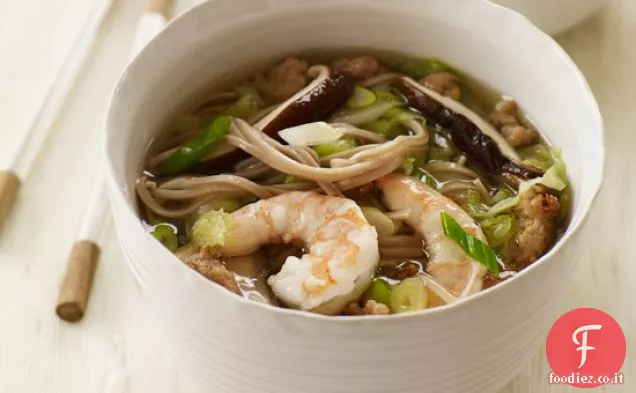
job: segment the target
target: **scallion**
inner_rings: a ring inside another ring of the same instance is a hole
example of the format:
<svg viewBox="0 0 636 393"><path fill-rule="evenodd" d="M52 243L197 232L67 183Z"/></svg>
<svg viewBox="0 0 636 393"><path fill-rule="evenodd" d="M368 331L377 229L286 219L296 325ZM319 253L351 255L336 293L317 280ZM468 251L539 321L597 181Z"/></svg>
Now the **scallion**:
<svg viewBox="0 0 636 393"><path fill-rule="evenodd" d="M413 177L417 179L435 189L437 189L438 185L438 181L427 171L421 168L416 168L411 175L411 177Z"/></svg>
<svg viewBox="0 0 636 393"><path fill-rule="evenodd" d="M355 140L349 137L343 137L333 142L314 146L313 145L313 149L315 150L319 157L324 157L328 156L344 151L348 150L357 146L357 144Z"/></svg>
<svg viewBox="0 0 636 393"><path fill-rule="evenodd" d="M352 95L347 102L346 105L349 108L361 108L366 107L373 104L377 98L375 93L367 89L359 86L356 86Z"/></svg>
<svg viewBox="0 0 636 393"><path fill-rule="evenodd" d="M494 275L499 274L500 271L496 255L494 250L476 237L469 234L459 225L455 219L445 212L440 213L443 230L445 235L461 247L471 258L487 267Z"/></svg>
<svg viewBox="0 0 636 393"><path fill-rule="evenodd" d="M158 240L168 249L172 252L176 251L179 245L176 228L169 224L165 223L160 224L156 225L152 228L151 233L154 237Z"/></svg>
<svg viewBox="0 0 636 393"><path fill-rule="evenodd" d="M428 304L428 292L426 286L423 281L418 278L413 277L403 280L402 282L392 289L390 299L390 308L393 313L401 313L419 311L427 308Z"/></svg>
<svg viewBox="0 0 636 393"><path fill-rule="evenodd" d="M193 166L197 164L208 155L229 132L230 118L226 116L221 116L212 121L201 135L195 139L185 143L176 151L159 165L159 173L166 175L172 175L177 174L189 169Z"/></svg>
<svg viewBox="0 0 636 393"><path fill-rule="evenodd" d="M394 222L383 212L376 208L372 207L363 206L361 209L365 217L370 224L376 228L377 233L381 236L386 236L386 237L394 235L397 229Z"/></svg>
<svg viewBox="0 0 636 393"><path fill-rule="evenodd" d="M372 283L368 291L368 298L377 302L382 303L388 306L392 305L391 304L391 299L392 287L388 282L381 278L375 278Z"/></svg>

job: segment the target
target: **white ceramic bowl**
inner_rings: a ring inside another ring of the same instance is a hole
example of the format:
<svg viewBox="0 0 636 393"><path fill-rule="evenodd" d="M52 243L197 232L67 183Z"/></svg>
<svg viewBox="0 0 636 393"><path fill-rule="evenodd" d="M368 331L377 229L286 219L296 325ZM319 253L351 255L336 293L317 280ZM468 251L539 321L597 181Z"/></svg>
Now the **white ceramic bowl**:
<svg viewBox="0 0 636 393"><path fill-rule="evenodd" d="M520 12L549 34L556 35L564 32L570 29L594 15L604 7L608 2L608 0L491 0L494 2Z"/></svg>
<svg viewBox="0 0 636 393"><path fill-rule="evenodd" d="M381 392L495 392L511 379L539 347L559 308L558 301L566 291L571 272L585 248L579 243L580 230L601 183L603 160L602 119L586 83L574 64L555 43L520 15L482 0L465 0L461 9L446 0L378 1L250 1L218 0L200 5L172 23L127 69L113 97L107 125L107 177L117 231L130 266L147 299L149 316L155 319L153 325L164 330L166 347L177 362L209 392L308 392ZM368 318L327 317L271 307L241 299L186 267L143 230L135 210L134 184L147 146L169 116L203 87L244 67L309 48L342 48L363 46L442 58L499 90L515 97L553 143L562 146L575 192L572 222L563 239L541 260L515 278L460 303L415 314Z"/></svg>

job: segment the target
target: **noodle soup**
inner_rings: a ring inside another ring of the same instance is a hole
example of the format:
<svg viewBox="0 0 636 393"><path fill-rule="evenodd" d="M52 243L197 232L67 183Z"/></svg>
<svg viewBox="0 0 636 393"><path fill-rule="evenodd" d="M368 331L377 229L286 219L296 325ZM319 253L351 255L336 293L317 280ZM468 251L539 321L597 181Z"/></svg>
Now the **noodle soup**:
<svg viewBox="0 0 636 393"><path fill-rule="evenodd" d="M148 230L190 268L240 296L268 304L329 315L382 315L416 311L452 303L506 280L537 260L552 247L567 222L569 190L565 167L556 148L549 146L513 99L494 93L454 68L438 60L388 55L352 55L335 58L289 57L235 83L230 89L212 91L172 121L150 149L143 172L136 183L142 218Z"/></svg>

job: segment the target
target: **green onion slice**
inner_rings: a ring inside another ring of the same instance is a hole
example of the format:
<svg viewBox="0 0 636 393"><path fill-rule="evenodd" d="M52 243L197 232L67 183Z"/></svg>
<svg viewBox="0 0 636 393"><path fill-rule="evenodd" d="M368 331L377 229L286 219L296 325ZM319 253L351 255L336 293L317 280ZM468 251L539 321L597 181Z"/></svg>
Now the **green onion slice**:
<svg viewBox="0 0 636 393"><path fill-rule="evenodd" d="M189 169L204 159L221 141L226 136L229 131L230 123L230 118L226 116L222 116L214 119L200 136L195 139L185 143L163 162L159 166L160 173L166 175L172 175L180 173Z"/></svg>
<svg viewBox="0 0 636 393"><path fill-rule="evenodd" d="M445 212L440 213L443 230L445 235L461 247L471 258L487 267L494 275L499 274L500 271L496 255L493 249L477 238L469 234L459 225L455 219Z"/></svg>
<svg viewBox="0 0 636 393"><path fill-rule="evenodd" d="M154 226L150 233L158 240L168 249L172 252L176 251L178 247L178 240L176 228L171 225L166 223L162 223Z"/></svg>
<svg viewBox="0 0 636 393"><path fill-rule="evenodd" d="M388 282L381 278L375 278L372 283L369 289L369 299L373 300L380 303L390 306L391 302L392 287Z"/></svg>
<svg viewBox="0 0 636 393"><path fill-rule="evenodd" d="M361 108L369 106L373 104L377 98L375 93L367 89L359 86L356 86L352 95L347 102L346 106L350 108Z"/></svg>
<svg viewBox="0 0 636 393"><path fill-rule="evenodd" d="M404 280L392 289L390 300L390 308L393 313L401 313L419 311L427 308L428 304L428 294L426 286L423 281L418 278L412 277Z"/></svg>

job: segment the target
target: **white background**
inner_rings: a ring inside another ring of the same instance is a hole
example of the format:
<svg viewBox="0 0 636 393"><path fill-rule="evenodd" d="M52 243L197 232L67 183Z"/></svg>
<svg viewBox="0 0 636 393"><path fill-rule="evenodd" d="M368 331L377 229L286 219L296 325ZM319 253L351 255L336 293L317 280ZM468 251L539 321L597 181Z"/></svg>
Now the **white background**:
<svg viewBox="0 0 636 393"><path fill-rule="evenodd" d="M66 259L97 169L101 128L111 91L127 60L140 8L139 2L129 0L116 0L102 28L86 65L41 151L28 174L17 207L0 235L0 393L94 393L152 392L156 393L199 392L166 354L162 354L153 329L143 318L139 293L125 264L110 223L105 223L104 247L88 312L81 324L72 325L58 321L53 310ZM624 328L628 343L628 357L623 369L626 385L598 388L596 392L636 392L636 356L632 352L636 335L636 159L636 0L613 0L606 12L558 39L576 61L588 79L601 107L607 126L607 161L605 182L589 224L596 228L595 235L580 246L587 248L587 256L570 278L573 284L564 312L575 307L597 307L614 316ZM579 389L547 385L549 370L543 350L538 348L536 357L502 393L575 392ZM5 122L0 127L0 163L4 163L19 136ZM16 109L14 99L22 94L8 92L7 86L1 86L0 113ZM10 86L14 89L31 85L22 72ZM3 45L16 30L1 29ZM0 17L0 27L10 23Z"/></svg>

